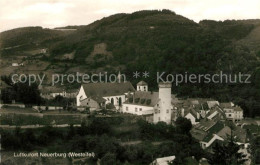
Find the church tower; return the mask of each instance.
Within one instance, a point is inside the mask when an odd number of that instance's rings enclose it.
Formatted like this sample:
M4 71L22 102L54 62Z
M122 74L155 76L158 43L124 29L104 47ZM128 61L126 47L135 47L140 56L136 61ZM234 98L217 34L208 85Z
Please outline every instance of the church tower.
M137 82L137 91L142 91L147 92L148 90L148 84L146 82L142 81L141 80L138 84Z
M155 108L154 117L154 123L156 123L162 121L168 123L166 124L170 124L171 122L171 111L172 107L171 102L171 83L159 83L159 100L157 104L154 108Z

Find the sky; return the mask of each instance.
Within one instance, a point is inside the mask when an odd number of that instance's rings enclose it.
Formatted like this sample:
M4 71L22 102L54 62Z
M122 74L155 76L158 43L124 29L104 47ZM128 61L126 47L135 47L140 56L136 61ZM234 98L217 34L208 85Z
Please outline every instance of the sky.
M260 0L0 0L0 32L3 31L15 28L29 26L41 26L45 28L49 28L60 27L70 25L86 25L107 16L118 13L130 13L141 10L164 9L168 9L173 11L180 15L182 15L197 22L204 19L220 20L231 19L260 19Z

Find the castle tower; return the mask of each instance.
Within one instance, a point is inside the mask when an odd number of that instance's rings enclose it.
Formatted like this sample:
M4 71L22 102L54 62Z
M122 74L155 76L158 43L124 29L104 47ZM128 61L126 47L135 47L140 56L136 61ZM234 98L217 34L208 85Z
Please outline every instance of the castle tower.
M156 123L162 121L168 123L166 124L170 124L171 122L171 107L172 109L171 100L171 83L159 83L159 100L157 104L154 108L155 108L154 119L154 123Z
M144 92L148 91L148 84L146 82L142 81L141 80L138 84L137 82L137 91L146 91Z

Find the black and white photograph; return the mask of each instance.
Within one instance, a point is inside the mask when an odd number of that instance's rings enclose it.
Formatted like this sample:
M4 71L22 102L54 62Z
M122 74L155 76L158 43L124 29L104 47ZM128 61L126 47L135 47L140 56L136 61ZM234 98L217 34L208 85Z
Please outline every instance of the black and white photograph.
M0 0L0 165L260 165L260 0L255 0L53 0Z

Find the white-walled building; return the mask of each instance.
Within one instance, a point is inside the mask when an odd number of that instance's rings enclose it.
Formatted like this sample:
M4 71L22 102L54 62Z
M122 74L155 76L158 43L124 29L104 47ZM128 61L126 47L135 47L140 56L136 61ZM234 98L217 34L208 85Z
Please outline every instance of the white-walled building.
M225 113L227 119L233 121L239 121L243 119L243 111L240 106L235 105L231 102L227 103L220 103L220 107L222 108Z
M167 157L157 158L151 163L149 164L152 165L167 165L173 161L174 161L175 157L176 156L169 156Z
M137 115L152 115L153 118L153 122L156 123L161 121L165 122L169 124L171 123L171 120L173 108L173 100L176 99L174 95L171 94L171 83L159 83L158 88L159 86L159 92L150 92L144 89L148 89L148 84L143 81L141 81L141 82L137 84L137 91L123 103L123 107L122 109L123 113L129 113Z

